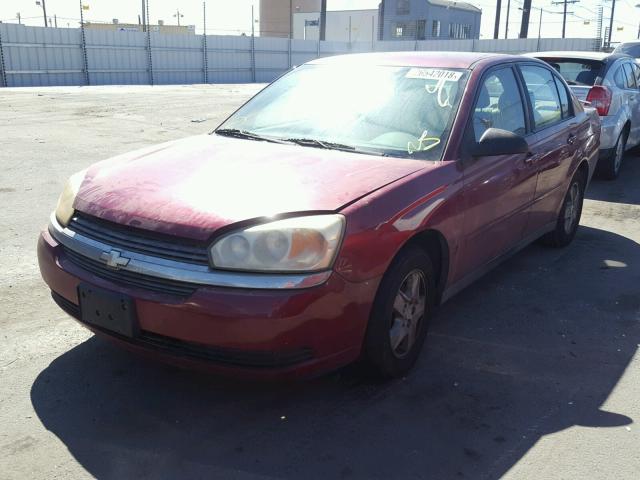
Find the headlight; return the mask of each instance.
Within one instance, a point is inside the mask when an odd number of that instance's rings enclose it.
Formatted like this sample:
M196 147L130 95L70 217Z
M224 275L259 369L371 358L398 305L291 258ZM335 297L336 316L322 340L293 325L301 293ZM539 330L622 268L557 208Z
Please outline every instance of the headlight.
M281 272L318 271L330 268L340 244L344 230L345 218L341 215L318 215L314 216L297 217L271 222L230 233L216 241L211 248L212 265L217 268L250 271L277 271Z
M62 226L67 226L72 217L74 212L73 206L75 199L86 173L86 169L72 175L68 180L59 198L55 212L56 218Z

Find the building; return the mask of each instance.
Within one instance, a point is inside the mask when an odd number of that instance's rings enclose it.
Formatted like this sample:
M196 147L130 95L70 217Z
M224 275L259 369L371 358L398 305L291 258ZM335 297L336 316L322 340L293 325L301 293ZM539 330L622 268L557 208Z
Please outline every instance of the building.
M300 13L319 12L321 8L321 0L260 0L259 25L259 35L266 37L276 37L289 38L291 33L291 27L295 13Z
M98 23L84 22L84 29L97 30L122 31L129 32L143 32L143 26L139 24L119 23L116 19L111 23ZM195 35L195 25L166 25L160 20L158 25L150 25L148 26L151 32L155 32L167 34Z
M444 0L382 0L379 7L381 22L380 20L379 40L414 40L437 39L479 39L480 25L482 10L469 3Z
M371 42L377 38L378 24L378 9L371 10L359 10L327 11L325 39L329 41L356 42ZM320 11L305 13L294 13L294 17L293 26L294 34L293 38L298 39L318 40L320 27Z

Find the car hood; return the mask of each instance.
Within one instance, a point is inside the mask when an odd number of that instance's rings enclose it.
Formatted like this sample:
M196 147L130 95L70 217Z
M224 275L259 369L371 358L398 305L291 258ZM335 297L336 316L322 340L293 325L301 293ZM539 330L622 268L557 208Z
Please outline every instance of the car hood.
M89 168L75 200L76 210L110 221L139 228L204 240L219 228L240 221L292 212L335 211L373 191L425 167L427 163L422 161L366 155L292 145L228 138L215 135L202 135L142 149L101 162Z

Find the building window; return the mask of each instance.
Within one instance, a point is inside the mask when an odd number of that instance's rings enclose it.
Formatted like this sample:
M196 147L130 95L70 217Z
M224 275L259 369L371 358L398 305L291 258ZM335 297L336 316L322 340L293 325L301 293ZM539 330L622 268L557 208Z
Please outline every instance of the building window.
M410 0L397 0L396 9L396 14L399 15L406 15L410 14Z
M426 20L418 20L417 22L417 26L416 30L417 30L416 36L417 40L425 40Z
M440 37L441 25L439 20L434 20L432 23L432 37Z
M415 38L416 30L416 24L413 22L408 23L406 22L396 22L392 30L394 34L393 36L397 38Z
M456 39L467 39L471 38L471 25L457 24L449 24L449 37Z

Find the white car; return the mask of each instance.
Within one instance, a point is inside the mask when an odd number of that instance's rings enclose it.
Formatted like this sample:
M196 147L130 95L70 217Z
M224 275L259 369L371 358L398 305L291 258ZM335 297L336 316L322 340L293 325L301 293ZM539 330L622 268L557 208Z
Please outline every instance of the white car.
M590 103L598 112L602 125L600 155L598 166L599 173L605 178L614 179L618 177L625 151L640 144L640 65L629 55L593 52L554 51L556 52L537 52L526 55L544 60L556 69L568 83L572 91L579 100Z
M640 59L640 41L633 42L628 42L622 43L615 48L612 53L617 54L624 54L629 55L636 58L636 59Z

